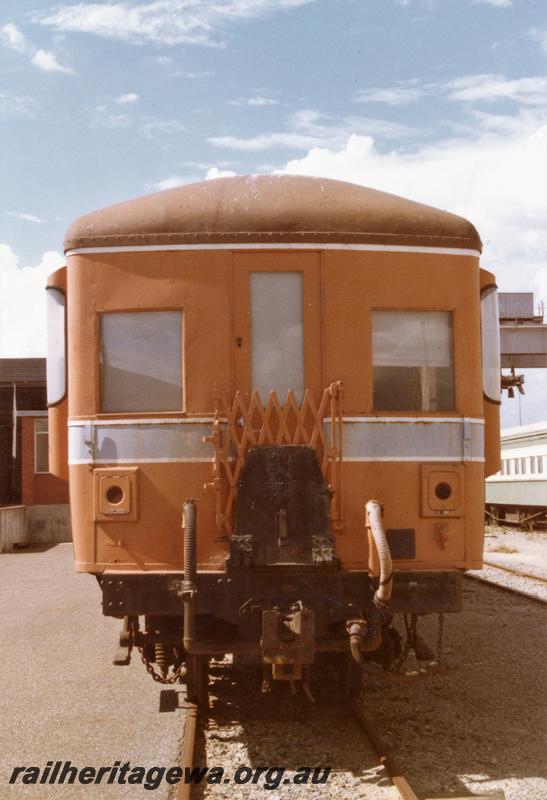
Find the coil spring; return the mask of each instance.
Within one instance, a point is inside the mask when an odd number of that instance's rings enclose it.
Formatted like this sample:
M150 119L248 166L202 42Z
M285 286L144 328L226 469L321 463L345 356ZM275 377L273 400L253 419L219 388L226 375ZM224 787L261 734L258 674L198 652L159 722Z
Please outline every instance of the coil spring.
M155 645L155 657L154 659L163 677L166 677L171 662L169 650L165 644L161 642L157 642Z

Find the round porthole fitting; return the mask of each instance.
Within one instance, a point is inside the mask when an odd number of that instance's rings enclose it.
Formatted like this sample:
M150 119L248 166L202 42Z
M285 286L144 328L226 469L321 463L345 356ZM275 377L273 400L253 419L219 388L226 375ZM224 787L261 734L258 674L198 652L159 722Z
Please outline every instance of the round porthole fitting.
M124 493L121 487L116 485L112 485L107 489L106 494L106 498L109 503L113 505L118 505L123 501L124 497Z
M435 494L438 499L442 500L446 500L450 498L452 494L452 487L446 482L439 482L435 487Z

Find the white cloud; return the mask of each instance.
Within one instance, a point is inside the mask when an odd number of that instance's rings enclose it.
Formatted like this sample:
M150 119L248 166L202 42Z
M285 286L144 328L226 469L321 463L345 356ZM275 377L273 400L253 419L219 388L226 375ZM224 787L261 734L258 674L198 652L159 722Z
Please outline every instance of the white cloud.
M130 2L88 3L82 2L75 5L60 6L50 11L37 12L31 16L34 21L61 31L93 34L108 39L115 39L138 43L152 42L168 45L182 44L219 45L221 41L217 33L224 27L235 21L255 18L278 11L308 4L317 0L154 0L136 5Z
M271 98L266 97L259 95L246 98L241 98L237 100L228 101L228 104L236 106L262 107L279 105L279 102Z
M136 102L139 100L139 94L132 92L124 94L115 99L116 104L128 104Z
M146 188L153 191L161 191L178 187L190 182L193 179L188 179L178 175L173 175L154 183L148 184L147 183Z
M35 116L35 102L33 98L26 96L12 95L0 92L0 117L9 118L11 117L16 118L24 117L31 118Z
M74 74L74 70L70 67L64 66L59 63L54 53L44 50L36 48L24 35L17 27L14 23L7 23L0 28L0 43L22 54L29 56L32 64L42 70L48 72L55 72L69 74Z
M547 230L545 226L547 211L547 127L524 117L519 128L515 123L512 130L492 130L480 124L472 136L424 145L411 152L378 152L372 137L352 135L341 148L313 148L305 157L288 162L282 172L313 175L342 179L394 193L463 215L476 225L485 245L484 263L497 274L501 288L507 291L535 290L539 297L547 298Z
M217 179L218 178L233 177L238 174L230 170L222 170L217 167L212 167L207 170L205 180Z
M473 4L486 4L495 7L505 8L509 8L513 6L513 0L473 0Z
M54 72L68 74L74 74L74 70L71 67L65 66L59 63L54 53L45 50L39 49L35 53L31 59L31 63L40 69L47 72Z
M357 102L364 103L375 102L395 106L404 105L415 102L421 98L424 94L424 88L412 87L396 86L398 87L377 88L359 91L355 94L353 99Z
M0 40L2 44L20 53L25 53L32 49L32 46L15 24L10 22L3 25L0 29Z
M547 300L547 230L545 223L547 216L547 125L542 125L539 117L526 113L503 126L501 117L490 119L486 114L477 119L475 129L465 137L423 145L409 154L397 151L379 152L371 137L353 136L340 148L313 148L302 158L289 161L281 172L291 174L303 174L345 180L403 196L459 214L471 220L480 233L485 248L480 262L495 274L500 291L533 291L536 301ZM522 400L523 423L544 419L547 388L547 371L531 370L526 372L527 393ZM505 400L502 413L505 426L518 423L517 403Z
M263 106L267 106L278 105L278 102L270 98L260 96L256 96L248 99L246 105L259 107Z
M133 120L129 115L121 113L117 114L107 113L107 106L99 106L92 110L92 114L91 127L95 128L118 129L127 128L133 124Z
M194 80L212 76L216 74L214 70L205 70L197 72L189 71L182 71L178 70L170 74L170 77L180 77L185 79Z
M302 110L289 116L287 123L287 130L267 133L245 138L227 135L207 138L209 143L219 147L249 151L259 151L274 148L305 150L315 147L341 147L351 134L373 135L388 139L408 136L413 133L411 128L394 122L366 117L347 117L336 123L332 123L329 118L314 110Z
M525 105L547 106L547 79L544 75L526 77L515 79L507 79L503 74L472 74L455 78L445 82L432 82L419 84L415 81L410 81L389 87L378 87L357 91L353 96L354 102L365 103L382 103L394 106L408 104L432 95L443 96L449 100L470 103L489 103L502 100L509 100Z
M145 185L147 189L153 191L160 191L174 188L205 179L208 180L225 177L232 177L238 174L230 170L222 169L216 166L210 167L201 163L195 162L188 162L189 166L198 168L206 171L205 176L196 174L184 176L176 175L172 175L157 182Z
M547 77L541 76L536 76L510 80L501 75L495 74L480 74L460 77L443 85L448 94L449 99L470 102L484 101L488 102L506 99L529 105L547 105Z
M45 288L47 277L64 263L63 256L56 252L46 252L37 266L19 267L17 256L8 244L0 244L0 327L0 357L37 357L46 355L46 335Z
M45 221L35 215L27 213L24 213L8 211L7 210L6 215L19 219L23 221L27 221L39 224L41 224Z

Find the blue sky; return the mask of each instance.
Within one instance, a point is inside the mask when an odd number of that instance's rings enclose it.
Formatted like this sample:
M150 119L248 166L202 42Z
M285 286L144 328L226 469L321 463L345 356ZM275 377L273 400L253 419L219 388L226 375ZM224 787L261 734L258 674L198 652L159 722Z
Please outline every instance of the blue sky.
M222 174L276 171L323 175L361 183L464 214L476 224L485 244L484 265L495 270L502 291L531 291L547 301L547 23L544 0L199 0L163 0L57 3L46 0L4 0L0 14L0 106L2 192L0 198L1 355L43 355L43 277L62 261L62 242L68 223L84 212L150 191ZM543 372L527 372L529 393L520 403L523 423L547 416L543 404L547 386ZM505 404L504 425L518 424L517 401Z

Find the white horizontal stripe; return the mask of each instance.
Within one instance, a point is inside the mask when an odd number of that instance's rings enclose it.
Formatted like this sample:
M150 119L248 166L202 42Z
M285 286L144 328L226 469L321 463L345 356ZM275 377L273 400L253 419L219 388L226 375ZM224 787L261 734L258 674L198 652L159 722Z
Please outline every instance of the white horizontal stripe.
M484 462L485 458L479 457L461 458L449 456L443 457L418 456L414 457L359 457L343 458L343 463L374 462L457 462L463 461L476 462ZM91 463L98 465L111 465L115 466L139 463L213 463L213 459L209 458L153 458L149 459L143 458L136 458L131 460L123 460L111 461L103 459L96 459L92 462L88 460L81 460L77 459L68 461L69 465L88 465Z
M371 416L367 417L343 417L343 422L353 422L372 423L376 422L389 423L421 423L457 423L466 422L484 425L484 419L465 417L390 417Z
M95 465L112 465L114 466L141 463L213 463L214 457L204 458L190 458L178 457L156 458L136 458L130 459L118 459L114 460L104 459L94 459L93 461L84 459L72 459L68 461L69 465L88 465L92 463Z
M210 440L213 418L144 419L72 421L69 425L69 462L94 464L208 462L213 461L213 450ZM463 461L484 460L484 427L482 420L465 418L405 418L352 417L343 419L343 448L346 461ZM328 437L331 433L332 423L327 417L323 424Z
M65 252L66 257L82 254L103 254L123 252L197 251L202 250L330 250L343 250L385 252L399 252L469 256L479 258L480 254L478 250L441 247L369 244L317 243L249 243L242 244L219 243L203 244L180 244L136 245L100 247L84 247L71 249Z
M470 457L446 456L389 456L387 457L355 457L343 458L343 462L435 462L458 462L463 461L468 462L483 462L486 460L482 457Z
M68 421L68 427L80 427L84 425L98 426L133 425L149 424L153 425L186 424L212 424L216 417L206 417L166 418L131 418L109 419L72 419ZM483 419L466 417L384 417L374 416L362 417L352 416L343 418L343 422L354 423L373 423L377 422L386 423L455 423L468 422L472 424L485 424ZM45 416L48 412L17 412L21 414L28 413ZM226 418L219 417L218 421L226 423ZM330 421L330 417L324 417L325 421Z
M215 418L212 416L210 417L165 418L131 418L109 419L105 418L97 419L72 419L68 421L68 427L80 427L84 425L90 425L95 427L100 426L127 425L136 425L149 424L158 425L181 424L212 424Z

